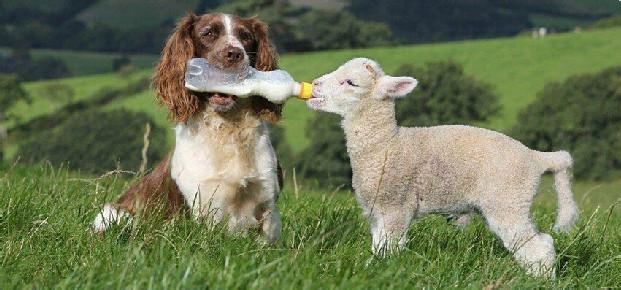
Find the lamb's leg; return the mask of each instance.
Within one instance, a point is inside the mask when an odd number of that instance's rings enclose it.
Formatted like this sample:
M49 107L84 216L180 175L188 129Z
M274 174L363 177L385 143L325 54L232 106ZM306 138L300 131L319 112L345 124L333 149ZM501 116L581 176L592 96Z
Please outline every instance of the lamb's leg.
M378 211L371 215L372 250L374 254L382 256L388 253L400 250L404 248L406 241L406 234L412 219L412 214L404 209L398 209L394 210Z
M281 220L278 208L274 207L265 211L262 216L262 230L266 243L270 245L274 244L278 240L280 236L281 230Z
M540 276L555 277L555 272L554 266L555 262L555 251L552 237L547 234L538 232L535 226L530 219L530 215L528 209L526 210L509 206L497 206L493 209L483 210L483 214L491 231L498 235L507 249L513 252L515 259L526 268L528 273L535 276Z

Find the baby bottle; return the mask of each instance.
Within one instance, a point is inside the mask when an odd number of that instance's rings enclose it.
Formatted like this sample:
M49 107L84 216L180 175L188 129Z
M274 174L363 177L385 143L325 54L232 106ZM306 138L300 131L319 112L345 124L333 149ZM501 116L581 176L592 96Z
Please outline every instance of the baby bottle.
M246 97L254 95L259 95L264 97L274 103L282 103L292 96L296 96L301 99L305 100L310 98L312 94L312 85L304 82L296 82L285 70L265 71L259 71L249 65L247 69L233 70L219 68L211 64L205 58L193 58L188 61L185 78L185 87L190 90L198 92L215 92L233 95L240 97Z

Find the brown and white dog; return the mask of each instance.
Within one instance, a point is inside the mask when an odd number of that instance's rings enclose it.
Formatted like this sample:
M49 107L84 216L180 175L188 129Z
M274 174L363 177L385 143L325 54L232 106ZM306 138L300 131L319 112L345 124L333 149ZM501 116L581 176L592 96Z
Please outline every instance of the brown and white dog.
M103 232L109 226L140 211L147 213L157 208L165 208L168 214L173 214L187 207L195 218L204 218L217 222L227 219L230 232L244 232L252 228L260 228L268 243L272 243L280 237L281 223L276 203L282 184L282 177L275 153L270 141L265 121L274 122L280 119L281 106L270 102L259 96L244 98L216 93L195 93L184 88L184 76L186 63L190 58L201 57L216 65L227 68L237 68L250 65L260 70L272 70L277 68L277 56L268 38L268 27L256 18L246 19L231 15L215 13L198 16L191 13L180 20L165 46L153 80L158 101L169 109L169 118L175 122L176 145L173 153L152 172L136 183L115 204L106 204L93 223L94 232Z

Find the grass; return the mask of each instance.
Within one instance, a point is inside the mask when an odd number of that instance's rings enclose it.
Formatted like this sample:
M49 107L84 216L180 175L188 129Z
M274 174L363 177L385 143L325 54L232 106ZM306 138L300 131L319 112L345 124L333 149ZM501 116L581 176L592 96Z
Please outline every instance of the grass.
M58 50L50 49L31 49L30 52L33 58L52 57L58 58L64 62L73 76L82 76L87 75L109 73L113 71L113 60L122 56L117 53L87 52L85 51ZM130 60L137 69L144 69L151 68L157 60L157 56L153 55L129 55ZM0 54L9 54L11 50L6 48L0 48Z
M152 27L160 24L165 21L174 20L182 15L187 11L192 11L198 6L199 0L182 0L178 1L158 0L100 0L78 15L77 18L87 23L99 23L122 29L129 29L139 27Z
M17 166L0 170L0 264L0 284L5 288L201 288L343 289L444 288L482 288L488 286L508 288L544 287L565 288L621 287L621 214L619 202L621 180L598 185L578 183L574 188L583 213L577 229L569 234L553 234L559 259L557 267L558 279L548 281L527 276L502 246L501 242L488 231L480 219L462 231L447 223L443 217L431 216L418 220L411 227L406 248L402 253L381 260L370 253L370 237L367 224L351 193L332 193L302 189L298 196L287 187L278 202L284 219L282 237L274 247L260 246L254 233L244 236L229 235L221 224L212 230L183 215L165 223L155 217L114 228L101 237L87 232L89 224L103 203L113 200L127 185L128 180L111 176L100 179L81 179L62 170L55 170L46 166L30 167ZM554 219L555 199L548 179L545 180L534 210L535 220L544 231L549 231Z
M27 83L24 87L26 91L32 100L30 103L21 102L16 104L12 109L12 113L20 117L20 121L23 122L39 116L51 113L66 104L50 100L46 95L51 84L60 84L65 85L73 89L75 95L73 100L76 101L89 98L100 90L106 88L118 88L123 86L142 77L150 75L150 71L143 70L127 76L116 74L93 75L55 80L47 80Z
M515 124L517 113L532 101L545 84L554 81L561 81L574 74L591 73L613 65L621 65L621 27L580 33L571 33L551 35L543 39L533 39L525 37L469 41L383 48L355 49L284 55L281 60L281 67L289 71L296 79L309 81L316 77L333 70L345 61L354 57L368 57L379 61L387 72L391 73L404 63L412 63L419 65L434 61L451 59L463 65L466 73L472 75L477 79L491 84L500 98L502 112L483 126L502 131L506 130ZM308 110L302 101L290 100L285 107L284 120L280 124L285 128L287 139L295 151L299 152L309 144L304 134L304 130L315 112ZM114 107L122 106L132 110L145 111L154 116L161 126L171 126L165 120L164 112L153 107L153 94L146 92L109 106ZM72 78L60 81L72 83L78 89L95 88L105 83L120 86L123 82L116 73L82 78ZM28 115L53 111L42 106L31 109L23 106L18 108L22 116L27 119ZM42 83L27 84L30 92ZM147 74L151 71L146 70L140 73Z

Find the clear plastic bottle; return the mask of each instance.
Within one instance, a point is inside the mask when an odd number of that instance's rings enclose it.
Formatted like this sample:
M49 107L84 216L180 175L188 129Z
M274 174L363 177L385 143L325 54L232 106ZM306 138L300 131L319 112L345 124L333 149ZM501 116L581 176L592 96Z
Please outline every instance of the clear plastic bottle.
M234 95L240 97L247 97L253 95L259 95L264 97L270 101L276 103L282 103L292 96L296 96L301 99L305 100L310 98L312 94L312 85L304 82L296 82L285 70L265 71L259 71L254 68L250 67L244 70L230 70L219 68L211 64L205 58L193 58L188 61L185 78L185 87L193 91L202 92L216 92Z

